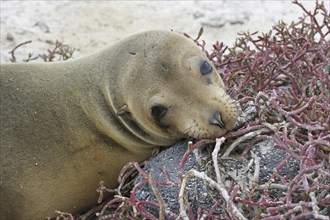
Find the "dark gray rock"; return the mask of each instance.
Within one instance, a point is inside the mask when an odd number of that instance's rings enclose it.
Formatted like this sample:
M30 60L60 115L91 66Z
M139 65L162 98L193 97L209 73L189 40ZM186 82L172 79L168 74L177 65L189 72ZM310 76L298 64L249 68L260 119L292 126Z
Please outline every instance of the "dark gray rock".
M152 169L153 178L159 183L164 182L171 183L171 185L163 185L159 184L158 188L168 209L169 210L174 213L179 213L178 194L179 196L179 180L178 176L180 163L187 149L188 140L184 140L179 142L172 147L159 153L156 157L152 159L145 165L144 169L148 174ZM187 186L187 192L192 195L188 197L190 203L191 201L193 209L197 210L197 207L203 207L210 208L211 203L206 202L209 200L205 184L200 180L193 179ZM155 197L149 185L146 185L139 189L136 194L137 199L141 201L148 201L157 202ZM184 173L191 169L201 170L201 168L197 162L195 157L192 153L188 159L184 168ZM158 217L158 210L151 207L147 207L149 211L157 217ZM136 179L135 183L142 181L141 176ZM167 171L166 176L163 171L163 170ZM168 219L172 219L169 216Z
M183 156L187 149L187 141L181 141L175 145L161 152L146 165L143 169L148 173L152 172L152 176L156 182L161 183L168 182L164 174L163 170L167 170L171 185L166 185L158 184L158 188L163 198L168 210L178 215L179 211L178 197L179 191L179 182L178 175L180 163ZM268 182L274 170L282 160L286 158L288 154L281 150L274 148L274 142L267 140L255 145L251 151L260 158L260 171L259 184L263 184ZM188 194L188 200L196 218L198 207L208 211L216 201L223 198L217 192L207 187L205 183L199 179L192 178L185 190ZM231 179L244 183L243 188L250 186L254 171L254 166L248 168L246 162L232 158L230 159L219 160L222 179L226 179L225 184L228 185ZM215 179L213 164L211 154L213 150L213 146L205 146L190 155L188 160L184 169L184 173L190 169L206 172L209 177ZM145 186L137 190L136 196L139 201L149 201L158 203L149 185ZM299 171L299 165L298 161L291 158L282 170L280 174L289 176L293 176ZM158 209L151 207L146 207L149 212L158 217ZM275 198L280 192L279 190L272 190L269 194ZM138 177L134 183L142 181L142 177ZM168 215L165 219L175 219ZM195 159L197 154L198 161Z

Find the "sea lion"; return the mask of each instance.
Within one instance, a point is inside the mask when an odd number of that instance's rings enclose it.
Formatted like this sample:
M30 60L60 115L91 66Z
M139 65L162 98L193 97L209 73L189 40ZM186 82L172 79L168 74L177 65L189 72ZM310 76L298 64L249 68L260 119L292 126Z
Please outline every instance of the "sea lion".
M96 53L81 59L50 63L5 64L1 65L1 211L1 220L14 219L43 219L54 214L54 210L75 213L92 206L96 203L98 195L95 190L103 179L108 187L116 187L118 173L127 162L147 159L155 148L170 145L183 137L202 138L212 138L221 136L234 126L237 116L237 111L233 100L226 94L223 82L213 65L191 39L177 33L164 31L150 31L134 35Z

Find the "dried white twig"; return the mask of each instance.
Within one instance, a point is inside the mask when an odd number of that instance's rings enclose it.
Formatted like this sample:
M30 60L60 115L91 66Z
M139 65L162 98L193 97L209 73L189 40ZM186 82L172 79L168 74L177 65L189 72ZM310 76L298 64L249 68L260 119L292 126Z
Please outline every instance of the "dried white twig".
M256 155L251 151L251 155L254 161L255 167L253 178L251 180L251 186L254 188L258 187L259 183L260 166L260 157L259 157Z
M220 194L226 202L227 206L231 206L233 211L233 213L231 214L235 215L230 217L234 218L235 217L240 220L247 220L231 200L229 195L223 184L219 184L209 177L203 172L199 172L193 169L192 169L188 171L183 179L180 190L179 197L180 210L180 214L179 218L186 220L190 220L189 219L186 213L186 207L184 203L184 193L187 182L193 177L196 177L201 179L205 181L210 187L214 188L219 191Z
M214 149L212 153L212 157L214 168L215 170L217 183L220 184L222 183L221 179L219 166L218 163L218 153L220 150L221 145L223 144L226 139L223 137L219 139L218 137L216 140L216 144Z
M156 183L152 176L153 170L153 168L150 172L149 177L149 183L154 194L159 204L159 220L164 220L165 218L165 213L166 205L160 193Z
M252 138L265 132L267 132L270 130L267 128L264 128L257 130L246 134L237 139L229 146L222 156L222 158L225 158L229 156L229 155L235 148L237 146L241 143L249 139L253 139Z

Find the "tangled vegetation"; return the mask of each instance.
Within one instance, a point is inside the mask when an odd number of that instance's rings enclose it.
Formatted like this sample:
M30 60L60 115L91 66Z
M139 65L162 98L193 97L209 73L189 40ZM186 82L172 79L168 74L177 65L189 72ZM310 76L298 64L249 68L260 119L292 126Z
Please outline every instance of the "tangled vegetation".
M189 212L189 204L185 203L184 186L192 178L201 178L210 186L218 190L224 201L217 201L210 210L206 210L197 219L262 219L266 220L293 219L329 219L330 205L330 155L330 26L330 16L323 2L317 2L314 11L307 11L302 4L297 1L292 1L303 10L304 14L298 21L287 24L281 21L266 34L250 33L242 33L232 48L216 41L211 52L205 49L206 42L199 42L201 31L195 42L199 45L216 67L230 91L230 95L237 99L244 111L248 102L253 102L259 115L252 121L246 122L242 127L225 135L216 142L215 156L225 140L232 140L232 144L224 154L228 155L240 143L248 141L251 147L255 144L270 137L275 141L275 147L288 153L287 158L279 162L277 168L273 172L268 182L262 186L256 181L248 191L244 191L234 184L229 188L224 185L216 170L216 180L194 170L188 171L182 179L180 195L178 199L180 203L180 213L172 213L165 209L166 205L157 188L157 183L152 179L151 175L144 172L137 163L132 164L144 178L144 183L150 184L158 203L136 200L135 191L142 184L134 186L129 197L119 195L103 204L98 219L158 219L143 206L148 205L159 209L159 219L196 219L193 213ZM291 180L286 176L281 176L280 171L292 157L299 161L299 171ZM190 146L180 165L184 166L185 160L192 150L205 141L201 141ZM280 196L275 200L268 193L273 187L281 191ZM221 214L215 215L215 209L222 209ZM217 156L212 159L217 170ZM102 192L107 189L102 185ZM253 158L257 166L257 158ZM280 182L275 184L275 180Z
M27 58L22 60L24 62L28 62L36 60L41 59L45 62L51 62L63 60L67 60L71 58L72 58L75 48L72 48L62 42L56 41L54 44L54 48L50 49L47 49L47 52L42 54L34 55L31 53L29 53ZM15 54L16 50L25 45L32 43L32 41L27 41L19 44L8 53L12 55L10 61L14 63L18 62Z

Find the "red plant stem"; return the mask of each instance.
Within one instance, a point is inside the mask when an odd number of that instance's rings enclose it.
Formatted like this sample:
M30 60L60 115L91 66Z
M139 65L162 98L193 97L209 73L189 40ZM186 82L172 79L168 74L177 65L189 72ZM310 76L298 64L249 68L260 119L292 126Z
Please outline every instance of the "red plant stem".
M262 125L258 125L250 126L248 125L244 128L234 132L230 132L222 136L226 139L232 138L235 137L241 136L252 131L257 130L264 128L264 126Z
M277 103L273 97L268 101L275 107L275 109L285 117L286 117L287 120L300 127L307 130L314 131L324 130L325 128L323 126L317 125L311 125L300 123L298 122L289 115L289 113L282 109L278 103Z

